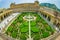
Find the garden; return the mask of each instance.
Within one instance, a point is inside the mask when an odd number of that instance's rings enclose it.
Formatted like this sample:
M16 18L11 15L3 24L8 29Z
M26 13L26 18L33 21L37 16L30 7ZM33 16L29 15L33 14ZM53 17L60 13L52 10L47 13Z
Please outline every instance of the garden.
M8 28L6 32L5 33L13 38L15 38L21 40L27 40L28 37L29 39L29 25L28 21L24 20L23 17L30 14L31 16L35 16L36 18L36 20L34 20L30 21L31 31L30 29L31 33L31 38L33 38L33 40L40 40L40 39L49 37L51 34L52 36L55 31L55 29L51 29L53 28L49 25L48 25L46 21L40 17L41 16L37 14L39 13L33 12L23 12L19 15L18 16L12 23Z

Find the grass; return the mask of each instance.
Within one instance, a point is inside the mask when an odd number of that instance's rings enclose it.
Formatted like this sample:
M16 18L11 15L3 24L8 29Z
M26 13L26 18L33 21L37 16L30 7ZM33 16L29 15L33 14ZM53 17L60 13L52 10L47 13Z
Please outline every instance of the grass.
M39 40L43 38L45 38L53 34L51 33L54 33L54 29L51 28L50 25L47 24L45 20L44 20L36 13L35 12L22 12L22 14L18 16L16 20L14 21L13 22L8 28L6 32L6 34L12 36L10 37L17 38L22 40L26 40L28 38L29 32L28 34L29 28L28 29L29 24L28 21L24 20L23 19L24 16L29 15L29 13L30 13L31 16L35 16L36 18L36 20L30 22L31 28L31 35L33 39L34 40ZM27 35L26 36L26 34L27 34Z

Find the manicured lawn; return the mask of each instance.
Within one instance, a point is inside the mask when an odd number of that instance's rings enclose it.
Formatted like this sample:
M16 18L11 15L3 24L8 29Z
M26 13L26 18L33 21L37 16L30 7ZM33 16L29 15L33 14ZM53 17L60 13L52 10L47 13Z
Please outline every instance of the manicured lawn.
M16 20L13 21L13 22L8 28L6 32L6 34L12 36L10 37L17 38L22 40L26 40L28 38L29 34L28 31L29 33L29 22L23 19L24 16L28 16L30 13L31 16L35 16L36 18L36 20L30 21L31 31L31 35L33 39L34 40L39 40L43 38L45 38L51 35L52 35L52 32L53 34L55 30L50 27L50 25L48 25L46 21L40 17L37 13L33 12L21 12L23 13L19 15Z

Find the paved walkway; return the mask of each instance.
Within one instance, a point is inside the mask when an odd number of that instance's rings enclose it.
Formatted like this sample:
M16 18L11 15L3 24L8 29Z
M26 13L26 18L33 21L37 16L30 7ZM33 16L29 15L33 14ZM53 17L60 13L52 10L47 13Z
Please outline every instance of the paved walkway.
M60 35L55 39L56 40L60 40Z
M29 38L31 38L31 31L30 20L30 14L29 16Z
M20 13L14 13L12 14L3 20L0 24L0 33L3 29L3 28L7 27L5 26L8 25L9 22L19 14Z
M0 40L17 40L15 39L10 37L5 35L5 34L0 33Z
M29 38L26 40L33 40L31 37L31 25L30 24L31 18L30 13L28 17L29 27Z

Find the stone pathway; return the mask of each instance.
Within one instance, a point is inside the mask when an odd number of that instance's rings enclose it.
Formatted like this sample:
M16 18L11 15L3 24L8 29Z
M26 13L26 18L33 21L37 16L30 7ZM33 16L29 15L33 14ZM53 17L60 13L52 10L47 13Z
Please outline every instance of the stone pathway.
M31 28L30 21L32 20L30 15L30 13L28 17L29 27L29 38L26 40L33 40L31 37Z
M56 40L60 40L60 35L55 39Z

